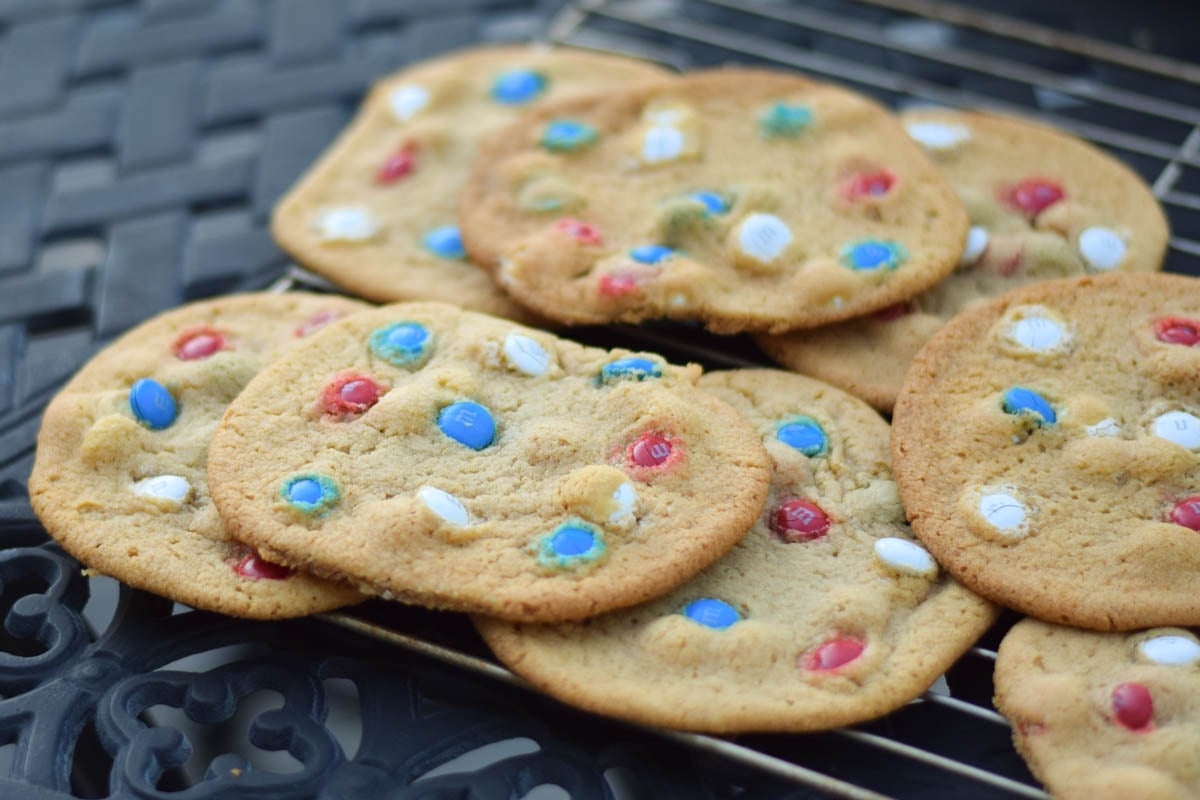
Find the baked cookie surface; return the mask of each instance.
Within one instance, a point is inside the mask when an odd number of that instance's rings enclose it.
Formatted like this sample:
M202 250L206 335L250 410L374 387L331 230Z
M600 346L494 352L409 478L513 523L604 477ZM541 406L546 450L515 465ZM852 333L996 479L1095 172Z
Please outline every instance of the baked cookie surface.
M1149 188L1132 170L1098 149L1067 134L1028 121L989 114L943 110L913 110L900 115L908 133L923 146L954 187L969 212L971 227L958 269L939 284L908 302L868 317L809 331L759 338L759 344L780 364L837 385L884 411L891 410L909 364L928 338L954 315L983 300L1029 284L1062 277L1115 270L1144 272L1160 270L1168 239L1167 220Z
M1200 641L1193 630L1162 628L1128 634L1087 632L1025 619L1010 631L1000 646L995 671L996 707L1013 725L1014 743L1035 774L1055 797L1064 800L1186 800L1200 796Z
M364 304L338 297L291 293L232 296L193 304L164 313L134 328L96 355L56 396L45 411L29 486L34 510L53 538L88 567L126 583L195 607L243 617L272 618L299 616L356 602L363 596L351 587L285 569L230 538L207 491L206 460L211 435L227 405L260 369L323 325L366 308Z
M1018 290L962 314L937 333L914 360L894 410L892 443L894 470L915 534L954 576L984 597L1047 621L1099 630L1200 624L1200 382L1200 280L1176 275L1119 273L1055 281Z
M301 263L356 294L380 302L427 299L454 303L484 312L526 320L533 317L498 289L488 275L467 260L457 229L456 206L482 136L511 122L524 110L572 95L666 77L667 73L645 62L565 48L527 47L478 48L415 64L385 79L372 90L354 121L276 208L271 227L277 242Z
M463 196L460 219L466 249L517 299L547 317L574 325L659 318L698 319L717 332L810 327L868 313L913 296L948 274L960 258L967 228L966 214L949 185L889 112L852 92L787 74L733 68L691 74L680 79L547 106L487 140ZM550 208L539 201L548 195L562 200Z
M728 555L668 596L583 622L565 625L518 625L476 616L477 627L502 661L547 693L590 710L653 725L711 732L820 730L882 716L924 692L993 622L994 608L948 577L910 534L888 466L888 425L862 402L814 380L768 369L705 374L699 385L739 410L754 428L772 458L771 490L766 508Z
M767 458L755 434L731 407L694 388L698 367L673 367L656 356L586 347L508 322L439 304L400 304L370 311L324 330L301 351L277 362L243 392L215 435L209 466L213 497L236 535L281 560L351 580L373 593L439 608L476 611L518 620L574 620L663 593L710 564L737 541L761 509L768 485Z

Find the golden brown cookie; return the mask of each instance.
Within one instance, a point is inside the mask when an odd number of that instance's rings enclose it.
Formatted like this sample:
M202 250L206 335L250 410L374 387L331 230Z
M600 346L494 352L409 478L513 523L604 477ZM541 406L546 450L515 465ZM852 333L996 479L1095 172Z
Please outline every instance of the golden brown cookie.
M706 374L699 385L739 410L755 429L774 462L767 507L740 542L717 563L666 597L580 623L550 626L509 623L478 617L475 624L500 659L540 688L573 705L651 725L711 732L820 730L882 716L920 695L986 630L995 617L993 607L952 580L911 536L888 465L888 425L861 401L816 381L770 369Z
M1164 628L1128 634L1086 632L1026 619L1013 628L1000 645L995 672L996 706L1013 725L1014 742L1036 775L1059 800L1186 800L1200 796L1200 644L1194 631Z
M440 304L400 304L376 309L331 326L253 380L227 413L210 450L209 473L213 497L234 534L279 560L354 581L366 591L440 608L483 612L516 620L573 620L641 601L669 590L715 560L737 541L760 511L767 491L767 457L752 430L732 408L695 388L699 367L672 367L657 356L589 348L502 320Z
M518 300L550 318L573 325L656 318L699 319L715 332L772 331L814 326L865 314L911 297L946 276L958 261L967 230L966 214L947 182L888 112L857 94L790 74L731 68L695 73L678 80L547 105L486 142L463 197L460 218L465 246ZM536 200L548 195L563 200L547 209Z
M760 345L780 364L839 386L882 410L891 410L909 363L929 337L955 314L983 300L1032 283L1079 274L1120 271L1143 272L1160 270L1168 239L1167 219L1150 190L1135 173L1109 155L1070 135L1028 121L991 114L926 109L906 112L901 117L910 135L925 147L965 203L972 225L958 269L941 283L912 300L867 317L814 330L759 338Z
M1099 630L1125 630L1153 626L1200 626L1200 380L1200 280L1176 275L1119 273L1048 282L1012 292L960 315L937 333L914 360L896 405L893 426L893 463L902 499L917 536L953 575L983 596L1046 621Z
M89 568L131 585L198 608L251 618L295 617L356 602L363 597L353 587L294 572L269 561L229 537L208 494L205 469L210 437L227 405L261 368L326 323L366 308L364 304L338 297L293 293L232 296L193 304L161 314L126 333L91 360L56 396L45 412L29 487L34 510L55 540Z
M355 120L276 208L271 227L278 244L304 265L354 293L379 302L420 299L450 302L488 313L527 320L534 318L495 287L490 278L467 260L456 227L457 200L482 137L516 118L522 111L585 92L663 78L667 73L645 62L566 48L528 47L492 47L464 51L411 66L385 79L371 92Z

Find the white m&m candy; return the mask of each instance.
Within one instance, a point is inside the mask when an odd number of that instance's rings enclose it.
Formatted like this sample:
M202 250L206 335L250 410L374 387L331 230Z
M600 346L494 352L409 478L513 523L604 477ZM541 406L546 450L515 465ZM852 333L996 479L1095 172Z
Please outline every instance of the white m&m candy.
M191 494L191 488L189 483L185 478L175 475L159 475L136 482L132 487L132 491L139 496L165 500L180 505L186 502Z
M1024 505L1012 495L1005 493L993 493L983 496L980 500L978 509L980 515L991 525L998 530L1010 534L1016 533L1026 520L1027 514Z
M1174 666L1189 665L1200 661L1200 644L1188 637L1180 635L1166 635L1151 638L1141 642L1138 648L1141 655L1155 663Z
M876 541L874 545L875 554L878 560L890 569L900 574L932 578L936 576L938 568L936 562L924 548L913 542L898 537L885 537Z
M453 525L464 526L470 523L470 516L466 508L454 495L434 487L424 486L419 489L417 493L418 497L426 506L432 512L446 522Z
M642 159L647 163L655 163L677 159L682 154L685 144L684 134L677 128L666 125L657 125L646 130L643 141L642 150Z
M515 333L511 333L506 336L503 347L506 362L515 370L529 376L541 376L548 373L550 365L550 356L538 342L530 337Z
M1090 268L1100 271L1110 271L1118 267L1125 257L1127 250L1126 242L1115 232L1105 227L1091 227L1081 233L1078 240L1078 248L1081 256Z
M909 122L905 126L910 137L929 150L939 151L952 149L969 140L971 136L969 129L962 125L931 122Z
M1154 420L1153 427L1154 435L1172 442L1193 451L1200 449L1200 419L1190 413L1179 411L1172 411L1161 415Z
M987 248L990 238L987 230L980 226L972 226L969 230L963 253L960 260L961 265L968 266L978 261Z
M738 244L741 252L758 262L766 264L778 258L793 240L793 234L784 222L774 215L762 213L750 214L742 223L738 235Z
M370 240L380 232L380 225L369 210L361 206L345 206L329 209L318 215L312 224L318 235L324 242L343 242L354 243Z
M428 90L421 86L413 84L408 84L396 88L390 94L388 98L389 107L393 115L398 121L405 122L409 120L428 104L430 96Z
M1020 319L1013 323L1008 332L1009 338L1014 342L1025 349L1035 352L1044 352L1056 348L1064 341L1066 334L1061 325L1054 321L1044 317L1031 316Z
M615 523L633 515L638 498L636 491L632 484L628 482L622 482L613 493L612 498L614 508L608 520Z

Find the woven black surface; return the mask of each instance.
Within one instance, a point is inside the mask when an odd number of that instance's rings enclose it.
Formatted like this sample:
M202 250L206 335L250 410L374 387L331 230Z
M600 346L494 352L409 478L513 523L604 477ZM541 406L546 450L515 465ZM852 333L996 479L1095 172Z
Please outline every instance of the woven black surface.
M31 464L38 411L52 393L102 342L156 312L202 296L264 286L287 265L264 227L271 206L346 122L370 82L403 64L474 42L524 40L536 34L562 0L105 0L0 0L0 464L0 520L10 525L32 520L23 486Z

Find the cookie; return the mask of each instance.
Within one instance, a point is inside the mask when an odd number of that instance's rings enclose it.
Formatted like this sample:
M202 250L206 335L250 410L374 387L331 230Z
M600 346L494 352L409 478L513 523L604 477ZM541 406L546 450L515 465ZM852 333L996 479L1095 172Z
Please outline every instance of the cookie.
M215 437L209 461L210 486L222 515L238 537L281 560L359 583L365 591L438 608L475 611L517 620L557 621L580 618L641 601L669 590L712 562L736 542L762 508L768 484L767 457L754 433L732 408L693 387L700 368L670 366L657 356L585 347L530 328L441 304L400 304L371 311L330 327L261 374L232 405Z
M533 318L495 286L489 277L468 261L456 227L457 195L467 176L481 137L516 118L523 110L584 92L663 77L667 73L645 62L565 48L527 47L494 47L466 51L413 65L389 77L373 89L355 120L275 209L271 227L277 242L302 264L355 294L380 302L414 299L443 300L488 313L527 320ZM539 202L552 204L549 194Z
M274 564L228 536L208 493L205 467L210 437L227 405L261 368L326 323L366 307L343 298L291 293L242 295L196 303L161 314L126 333L94 357L55 397L44 413L29 490L35 512L55 541L89 568L134 586L198 608L251 618L295 617L353 603L363 598L356 590Z
M939 331L914 360L898 399L893 422L893 463L902 498L917 537L954 576L984 597L1046 621L1099 630L1121 630L1166 625L1200 626L1200 357L1200 280L1176 275L1116 273L1050 282L1021 289L964 313Z
M699 385L738 409L756 430L773 461L769 501L746 535L724 558L670 595L581 623L554 626L514 624L476 617L476 626L501 660L543 690L575 706L651 725L721 733L745 731L810 731L845 725L884 715L923 693L987 628L994 619L994 608L949 578L910 534L888 466L888 424L861 401L816 381L771 369L705 374Z
M1055 797L1064 800L1186 800L1200 796L1200 643L1195 632L1167 627L1129 634L1086 632L1026 619L1010 631L999 648L995 672L996 708L1013 723L1015 744L1035 774Z
M788 74L731 68L692 74L676 81L610 92L600 97L558 102L529 115L486 142L463 196L460 219L464 243L475 260L495 270L498 281L520 301L548 317L569 324L641 321L654 318L698 319L717 332L810 327L865 314L911 297L946 276L958 261L967 231L966 214L947 182L889 112L857 94ZM529 201L548 192L569 201L549 210Z
M931 335L957 313L981 301L1028 284L1073 275L1114 271L1148 272L1160 269L1168 239L1167 220L1150 190L1135 173L1109 155L1076 138L1031 122L990 114L927 109L907 112L901 116L909 135L922 144L953 185L969 212L971 227L958 269L936 286L913 300L864 318L801 333L759 337L759 345L780 364L834 384L885 411L891 410L909 364Z

